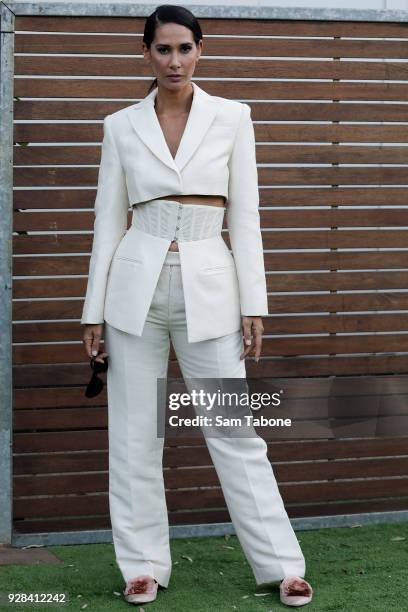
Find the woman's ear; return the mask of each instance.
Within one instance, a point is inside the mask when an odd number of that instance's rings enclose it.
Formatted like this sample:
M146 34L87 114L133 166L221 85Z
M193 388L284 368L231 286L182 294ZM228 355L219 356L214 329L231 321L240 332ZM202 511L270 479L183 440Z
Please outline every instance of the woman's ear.
M151 59L150 54L150 50L143 41L142 46L142 51L144 56L144 60L146 60L149 64Z
M196 61L198 62L203 49L203 41L204 40L200 39L197 45L198 52L198 56Z

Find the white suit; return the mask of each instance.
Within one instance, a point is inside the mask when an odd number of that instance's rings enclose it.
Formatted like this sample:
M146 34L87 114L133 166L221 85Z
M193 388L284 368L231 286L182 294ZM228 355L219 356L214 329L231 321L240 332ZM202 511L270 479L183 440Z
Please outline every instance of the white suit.
M95 210L94 240L82 323L105 323L105 348L110 356L107 377L109 420L109 503L116 559L125 580L147 573L167 587L171 572L168 519L162 465L164 439L157 437L157 378L167 378L170 337L184 378L246 378L245 361L240 359L242 348L241 315L264 315L268 313L263 252L258 209L258 193L254 133L248 105L209 95L193 83L194 95L188 120L175 160L170 154L154 109L155 90L141 102L107 117L104 122L104 136ZM258 436L247 438L206 438L207 443L236 532L258 584L280 579L290 574L305 575L305 560L284 507L267 453L267 444ZM177 194L203 194L224 195L227 199L226 211L232 254L221 236L224 211L219 207L176 202ZM168 251L173 234L180 224L179 252ZM130 229L126 231L128 205L136 204ZM174 194L174 201L159 199Z
M268 314L268 306L260 218L254 132L248 105L209 94L192 82L194 92L189 117L175 159L171 156L154 108L155 89L140 102L106 117L104 121L104 135L95 209L94 235L87 290L81 323L101 323L105 320L117 328L136 335L141 335L160 272L171 241L144 233L133 227L126 231L128 207L162 196L188 194L223 195L227 199L226 217L232 251L232 256L221 234L211 239L179 243L182 276L184 282L189 343L219 337L240 329L241 315L260 316ZM207 295L213 309L203 305L202 295ZM216 268L216 274L212 275L210 268ZM217 312L216 324L212 315Z

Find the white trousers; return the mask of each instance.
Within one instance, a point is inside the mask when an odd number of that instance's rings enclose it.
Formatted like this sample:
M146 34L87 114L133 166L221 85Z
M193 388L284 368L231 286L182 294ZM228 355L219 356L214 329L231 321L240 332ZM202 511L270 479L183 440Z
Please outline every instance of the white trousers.
M109 355L107 383L109 426L109 504L116 560L125 581L142 574L152 575L164 588L168 586L172 565L169 542L169 530L162 465L164 438L157 438L157 378L167 377L170 342L171 338L183 378L246 378L245 361L238 358L244 348L241 331L201 342L188 343L179 252L169 251L164 262L142 335L136 336L117 329L105 322L105 348ZM252 437L205 437L206 443L217 473L235 531L258 584L281 580L289 574L305 577L305 560L284 506L267 453L267 445L260 436Z

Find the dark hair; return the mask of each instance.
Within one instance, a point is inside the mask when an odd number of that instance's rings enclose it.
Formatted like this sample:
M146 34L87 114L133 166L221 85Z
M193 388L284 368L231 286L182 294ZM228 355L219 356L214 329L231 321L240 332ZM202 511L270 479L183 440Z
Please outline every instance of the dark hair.
M181 6L180 5L159 5L152 14L146 19L143 38L143 41L149 49L154 38L157 26L167 23L175 23L184 26L192 31L196 46L202 37L202 31L198 21L191 11ZM157 79L154 79L149 88L147 93L151 92L153 88L157 86Z

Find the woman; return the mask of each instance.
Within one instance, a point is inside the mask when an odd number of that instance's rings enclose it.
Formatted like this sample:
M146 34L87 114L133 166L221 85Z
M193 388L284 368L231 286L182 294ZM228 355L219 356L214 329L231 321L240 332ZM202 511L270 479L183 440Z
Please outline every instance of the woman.
M109 501L116 560L126 583L124 598L133 604L155 600L158 586L167 587L171 571L168 523L162 468L163 439L156 436L157 379L167 377L170 336L184 377L212 377L245 378L245 358L252 350L257 361L262 350L262 316L268 313L266 285L260 222L254 134L249 105L210 95L190 80L203 48L201 27L191 12L180 6L164 5L157 8L146 20L143 42L144 57L157 77L144 100L106 117L95 207L94 235L87 290L82 319L86 354L101 362L109 353L108 386L109 436ZM313 588L304 580L305 561L286 512L267 455L267 444L258 435L250 438L206 438L206 442L217 472L235 530L258 584L280 580L281 600L291 606L310 602ZM226 212L232 255L220 233ZM134 206L131 229L126 230L128 205ZM105 324L105 352L99 350ZM242 351L242 333L247 346Z

